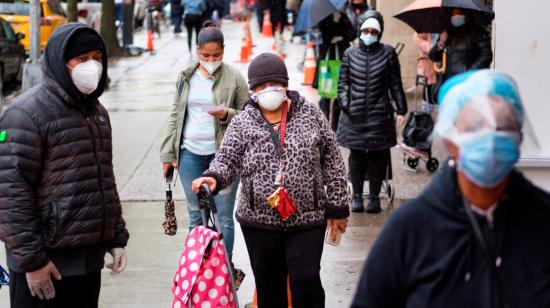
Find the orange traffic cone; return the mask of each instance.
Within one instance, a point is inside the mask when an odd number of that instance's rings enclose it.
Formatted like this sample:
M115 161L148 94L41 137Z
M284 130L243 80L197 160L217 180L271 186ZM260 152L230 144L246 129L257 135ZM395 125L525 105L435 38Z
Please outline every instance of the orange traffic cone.
M249 62L249 56L250 56L249 52L249 48L248 39L245 33L243 33L242 43L241 45L240 60L237 62L245 63Z
M153 38L153 33L152 31L148 31L147 34L147 46L146 51L153 53L154 53Z
M270 14L269 11L265 11L264 17L263 21L262 34L264 37L273 37L273 30L270 18Z
M309 41L308 40L307 45L306 58L304 68L304 79L303 84L306 85L312 85L313 83L315 73L316 69L316 60L314 50L314 46L313 42Z
M247 21L246 23L245 21L244 32L247 38L247 44L248 54L251 55L253 54L253 47L252 38L249 21Z

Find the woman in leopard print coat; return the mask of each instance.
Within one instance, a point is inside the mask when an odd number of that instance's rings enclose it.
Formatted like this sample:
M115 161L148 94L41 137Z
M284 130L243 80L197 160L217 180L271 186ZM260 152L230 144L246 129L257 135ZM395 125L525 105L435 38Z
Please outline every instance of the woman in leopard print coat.
M328 122L321 111L294 91L287 91L288 77L284 63L277 57L270 54L261 54L251 64L249 70L249 83L253 97L229 125L218 153L203 177L194 181L193 188L197 191L201 184L206 183L216 192L223 189L240 175L241 187L236 217L241 226L249 254L258 292L258 303L260 307L286 307L286 281L289 274L293 307L324 307L324 294L319 275L325 230L327 226L345 231L349 214L346 174L344 163L333 133ZM282 108L289 105L282 156L284 171L284 184L297 208L296 212L286 220L281 219L277 211L268 204L267 199L279 186L275 183L280 164L279 157L267 124L277 128L282 117ZM270 111L265 103L270 99L262 99L262 93L269 92L273 101L273 94L278 95L279 88L283 103L279 98L278 109Z

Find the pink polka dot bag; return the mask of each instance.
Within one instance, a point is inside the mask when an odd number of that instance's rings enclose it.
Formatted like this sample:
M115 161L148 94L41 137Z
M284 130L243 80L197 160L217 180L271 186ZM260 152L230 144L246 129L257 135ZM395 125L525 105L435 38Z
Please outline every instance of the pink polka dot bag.
M174 278L172 290L174 296L171 308L190 307L237 307L230 276L230 266L227 262L226 251L224 246L220 239L220 234L204 226L198 226L193 228L186 241L180 260L180 264Z

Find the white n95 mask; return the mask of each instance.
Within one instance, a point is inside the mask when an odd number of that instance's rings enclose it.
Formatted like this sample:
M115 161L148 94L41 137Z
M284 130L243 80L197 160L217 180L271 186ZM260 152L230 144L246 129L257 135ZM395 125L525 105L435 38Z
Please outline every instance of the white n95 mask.
M72 68L71 75L73 82L79 91L86 95L87 95L95 91L97 88L102 75L103 67L101 63L95 60L90 60L79 64Z

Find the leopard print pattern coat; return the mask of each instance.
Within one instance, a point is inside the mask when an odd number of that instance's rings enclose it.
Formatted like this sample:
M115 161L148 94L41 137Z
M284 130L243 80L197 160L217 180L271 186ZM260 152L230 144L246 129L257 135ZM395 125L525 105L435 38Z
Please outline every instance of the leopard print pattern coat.
M278 187L275 183L275 177L279 167L279 159L276 153L274 144L265 121L256 103L250 100L243 110L233 119L226 132L219 151L204 176L210 176L217 179L217 189L223 189L239 176L241 180L241 187L236 217L239 222L245 226L277 230L298 230L323 225L328 218L344 218L349 216L349 204L350 198L347 188L346 172L343 160L334 135L327 120L318 107L307 102L297 92L289 91L287 95L291 101L282 156L284 163L285 186L298 209L286 222L282 220L276 210L268 204L267 199Z

